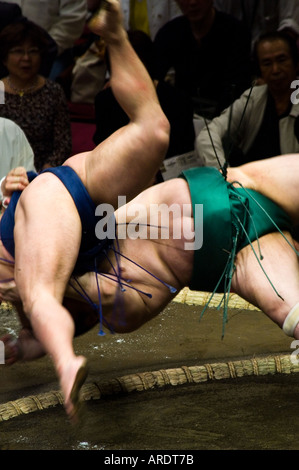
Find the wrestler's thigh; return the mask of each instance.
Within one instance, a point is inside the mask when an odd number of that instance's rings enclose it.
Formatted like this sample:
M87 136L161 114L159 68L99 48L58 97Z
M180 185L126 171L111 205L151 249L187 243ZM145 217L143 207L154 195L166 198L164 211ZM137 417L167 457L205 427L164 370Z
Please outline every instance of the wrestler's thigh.
M81 223L73 201L69 193L59 179L54 175L47 173L37 177L22 194L15 213L15 229L14 233L15 245L15 278L23 301L33 299L42 289L46 289L58 299L62 299L65 287L76 261L81 237Z
M129 201L151 184L157 172L165 152L165 148L159 144L160 140L147 131L146 127L135 123L131 123L126 126L119 129L91 152L85 159L86 165L85 171L86 177L86 187L91 197L96 204L103 203L111 204L115 210L118 208L118 196L126 196L126 200Z
M232 289L239 295L260 309L276 322L281 325L285 317L290 310L299 300L299 275L298 258L295 252L280 234L276 232L264 236L259 239L259 245L256 240L253 244L254 253L249 245L239 252L236 259L236 270L232 282ZM292 243L291 235L284 233L288 240ZM260 259L261 254L263 259Z
M293 223L299 224L299 200L298 195L299 173L299 154L289 154L262 160L250 162L240 167L242 183L246 186L254 189L267 197L283 208L292 219Z

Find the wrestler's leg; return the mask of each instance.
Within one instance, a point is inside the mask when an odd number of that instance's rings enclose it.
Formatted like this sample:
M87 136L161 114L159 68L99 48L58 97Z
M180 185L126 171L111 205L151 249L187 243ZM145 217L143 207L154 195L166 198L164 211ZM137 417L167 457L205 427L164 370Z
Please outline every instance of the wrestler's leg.
M289 154L275 157L263 160L251 162L236 168L229 168L227 177L229 182L238 181L246 187L256 190L271 199L283 208L289 215L295 224L299 224L299 197L298 193L299 181L299 154Z
M154 178L163 160L168 147L169 139L169 124L161 109L153 82L142 63L137 56L130 43L122 24L119 1L113 0L109 11L104 11L94 20L92 29L104 38L108 47L111 66L111 87L116 98L130 119L129 124L116 132L88 154L71 157L65 164L72 166L80 176L93 200L97 203L110 203L117 209L118 195L125 195L129 201L146 187Z
M241 250L238 254L236 260L236 271L233 277L232 286L233 291L251 303L259 308L281 327L290 311L299 301L299 270L298 259L296 254L279 233L272 233L259 238L260 246L263 259L261 263L265 272L282 299L277 295L266 276L259 265L254 253L249 245ZM253 244L255 251L259 257L258 245L256 241ZM291 242L291 238L289 234L285 234ZM295 337L299 338L298 332L295 332Z
M52 359L64 394L66 411L71 416L74 411L74 405L70 397L71 390L78 372L85 358L75 356L72 344L74 333L74 322L69 313L62 305L65 289L74 267L81 239L81 223L72 198L60 180L51 174L46 174L41 175L30 184L22 194L15 213L15 278L23 305L24 312L30 322L35 336ZM49 198L49 194L55 194L55 198Z

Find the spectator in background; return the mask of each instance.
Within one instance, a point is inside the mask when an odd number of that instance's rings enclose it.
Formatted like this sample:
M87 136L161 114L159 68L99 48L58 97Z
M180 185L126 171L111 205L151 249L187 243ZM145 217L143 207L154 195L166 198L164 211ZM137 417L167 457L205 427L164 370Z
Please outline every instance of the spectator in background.
M192 101L185 94L174 88L168 83L162 81L158 83L156 90L161 107L170 123L170 140L166 158L178 155L194 150L195 135L193 121L193 108ZM95 100L96 122L96 132L94 136L94 142L97 145L108 137L118 129L128 124L129 118L115 99L111 87L107 87L98 93ZM152 75L154 56L154 47L151 38L142 31L136 30L134 31L128 31L128 37L136 53L146 67L150 77ZM109 68L109 58L107 54L107 63Z
M0 116L13 120L22 128L33 150L36 170L40 171L46 167L60 165L71 155L71 134L69 113L65 97L60 85L45 78L39 74L43 54L47 47L47 43L38 26L27 20L11 23L0 32L0 59L8 71L8 75L2 79L5 87L5 104L0 106Z
M141 30L148 34L153 39L154 39L159 29L166 23L177 16L181 15L181 10L174 0L119 0L123 10L125 30Z
M1 147L0 170L0 179L6 176L11 169L23 166L27 171L35 171L34 162L34 156L33 151L24 133L20 127L11 120L0 117L0 137Z
M275 32L262 35L255 45L254 55L257 66L257 75L262 78L264 84L248 90L218 117L211 121L199 134L196 140L196 151L203 166L212 166L219 167L219 161L222 167L226 160L230 166L236 166L247 162L276 156L276 155L299 152L299 104L292 97L299 64L298 51L295 41L288 34L281 32Z
M271 32L276 30L288 32L297 40L299 35L299 4L298 0L214 0L214 5L219 10L233 15L244 23L251 36L252 47L260 35L267 32Z
M250 44L248 36L241 23L231 16L218 11L214 8L212 0L176 0L183 14L164 25L157 34L154 42L156 50L156 67L154 77L159 81L164 80L169 70L173 67L175 75L175 86L186 92L193 98L195 105L195 111L200 115L212 118L225 108L249 86L251 81L250 68Z
M24 19L20 6L16 3L0 2L0 33L3 28L11 23ZM48 43L48 49L47 56L43 61L41 69L43 75L48 76L51 70L54 61L57 55L57 47L56 43L46 31L41 28L41 30L45 36ZM0 63L0 78L4 77L7 72L4 66Z
M93 104L98 93L103 90L106 81L109 75L103 55L103 51L105 51L105 45L102 38L96 37L89 31L87 23L85 39L82 41L83 49L76 48L76 59L71 74L71 84L63 87L68 94L67 86L70 86L70 100L75 103L84 103ZM125 29L132 31L142 31L153 39L156 33L161 26L171 19L181 14L181 12L175 0L120 0L123 12L123 17ZM92 16L102 6L102 0L87 0L88 17ZM111 103L117 107L118 115L123 115L122 109L118 107L118 103ZM103 131L106 136L107 124L101 122L105 128ZM90 83L88 88L83 85L86 83ZM96 136L100 137L101 130Z
M23 16L45 29L55 41L58 48L58 56L53 66L50 76L54 81L60 74L73 60L72 49L76 41L82 34L86 22L87 14L87 4L86 0L44 0L40 1L34 0L7 0L8 2L17 4L21 7Z
M15 123L9 119L0 118L0 132L1 154L0 163L0 213L3 206L6 208L10 201L11 195L11 191L22 191L25 187L23 184L23 178L25 178L25 184L27 179L26 174L27 171L35 171L34 162L34 157L33 152L25 135L21 128Z

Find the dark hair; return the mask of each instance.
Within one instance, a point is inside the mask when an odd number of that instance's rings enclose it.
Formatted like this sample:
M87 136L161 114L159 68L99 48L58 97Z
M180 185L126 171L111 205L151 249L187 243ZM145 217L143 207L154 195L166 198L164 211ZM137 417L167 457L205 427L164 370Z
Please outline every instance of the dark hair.
M272 31L274 32L269 32L261 34L254 44L253 53L253 60L255 72L259 77L261 74L259 63L258 52L258 47L261 43L266 41L273 42L278 40L282 40L288 45L291 56L295 67L297 68L299 61L299 53L297 45L295 39L289 34L285 32L281 31Z
M25 41L30 40L34 46L38 47L42 55L48 48L48 42L43 29L34 23L26 19L23 19L19 21L15 21L7 26L1 31L0 36L0 59L3 63L6 59L11 48L21 45Z

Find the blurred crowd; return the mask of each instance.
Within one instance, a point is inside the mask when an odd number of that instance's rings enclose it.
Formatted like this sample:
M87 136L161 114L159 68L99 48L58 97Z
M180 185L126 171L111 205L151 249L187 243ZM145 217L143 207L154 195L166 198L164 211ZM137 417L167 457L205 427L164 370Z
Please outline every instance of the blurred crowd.
M192 155L189 164L222 167L226 165L236 166L244 162L299 151L298 101L292 98L297 87L299 20L299 3L295 0L225 0L121 0L125 26L131 42L155 84L159 101L171 125L170 145L164 160L177 159L177 173L180 169L181 156ZM0 104L0 125L9 164L0 164L0 178L10 165L21 164L30 170L33 165L38 172L48 167L61 165L74 151L73 123L82 121L93 126L92 145L97 145L117 129L128 122L128 118L117 103L109 86L110 71L109 60L104 41L89 30L88 21L99 8L105 7L105 1L95 0L8 0L0 3L0 78L4 87L4 104ZM21 135L26 144L19 160L8 156L17 153L9 149L8 131L11 138L11 148Z

